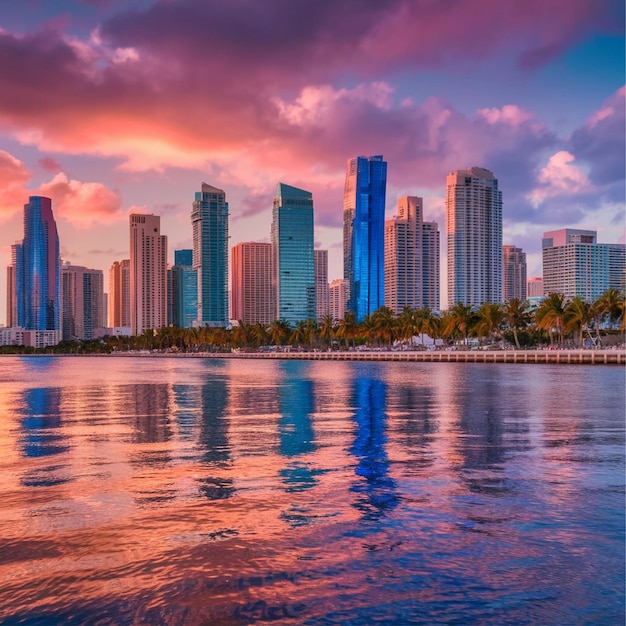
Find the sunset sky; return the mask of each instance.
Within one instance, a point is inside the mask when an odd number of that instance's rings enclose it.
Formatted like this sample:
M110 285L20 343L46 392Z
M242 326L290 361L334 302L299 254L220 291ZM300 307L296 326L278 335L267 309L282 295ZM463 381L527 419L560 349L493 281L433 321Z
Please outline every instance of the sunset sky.
M6 274L11 244L22 238L22 211L29 194L52 197L64 261L105 270L105 290L111 262L128 257L128 212L160 214L163 234L168 236L170 262L175 249L191 247L190 205L202 181L225 190L230 207L231 246L241 241L269 241L272 201L278 181L313 192L317 247L330 250L329 279L341 278L342 208L345 164L353 156L382 154L388 163L387 216L394 216L398 198L406 194L423 196L425 219L438 221L442 235L442 275L445 279L445 177L450 170L471 166L492 169L503 193L504 241L527 250L529 276L541 274L541 236L544 231L568 227L597 229L599 242L624 242L625 164L624 0L25 0L0 3L0 325L6 321ZM442 306L447 307L442 280Z

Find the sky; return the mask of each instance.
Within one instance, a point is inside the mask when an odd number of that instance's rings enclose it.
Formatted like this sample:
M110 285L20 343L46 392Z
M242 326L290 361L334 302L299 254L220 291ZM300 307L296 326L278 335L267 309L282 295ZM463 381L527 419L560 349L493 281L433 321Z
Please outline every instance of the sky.
M161 215L161 233L167 235L170 263L175 249L191 248L191 203L202 182L224 189L229 206L231 246L242 241L269 241L272 203L278 181L313 192L316 248L329 249L329 280L342 277L342 202L347 159L382 154L388 163L386 217L395 216L398 198L409 194L424 197L424 219L439 222L442 248L442 308L446 308L445 182L449 171L474 166L492 170L503 194L503 242L526 250L529 276L541 275L541 238L544 231L568 227L598 230L598 242L625 242L625 75L624 4L622 0L74 0L23 0L0 3L0 268L10 264L10 246L23 238L23 206L30 194L52 197L63 260L105 271L105 289L111 262L129 257L129 213L140 212ZM6 321L6 271L0 271L0 325Z

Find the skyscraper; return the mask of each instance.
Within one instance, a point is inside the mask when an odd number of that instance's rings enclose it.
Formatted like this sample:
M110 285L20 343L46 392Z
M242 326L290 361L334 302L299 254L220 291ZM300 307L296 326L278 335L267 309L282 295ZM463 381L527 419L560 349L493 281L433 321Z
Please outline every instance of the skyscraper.
M131 324L130 307L130 260L127 259L119 261L115 261L110 268L109 273L109 318L108 325L113 328L125 327L130 328Z
M522 249L512 245L503 245L503 301L507 302L513 298L516 298L523 302L527 299L527 277L526 254Z
M591 303L611 287L623 291L626 272L626 246L622 244L597 244L597 231L565 228L560 230L545 232L542 239L543 273L544 294L560 293L568 300L578 295Z
M418 308L427 307L434 309L439 309L439 235L437 223L423 221L423 199L415 196L406 196L398 200L398 216L385 222L385 305L398 314L405 307Z
M438 223L433 221L425 221L422 225L422 233L423 255L422 268L423 286L422 291L423 295L422 306L434 311L440 310L440 233Z
M163 328L167 325L167 237L160 234L160 216L150 215L130 214L130 298L131 334L140 335L146 330Z
M529 277L527 281L527 298L540 297L544 297L543 277Z
M343 279L335 279L330 283L329 290L329 315L335 320L339 320L343 319L347 310L347 306L349 298L349 284L347 280Z
M343 227L344 267L344 278L350 282L350 299L347 308L356 314L357 321L361 321L384 304L384 224L387 166L382 155L368 157L360 156L348 160L344 190Z
M457 303L474 306L479 306L485 302L498 303L502 301L502 194L498 187L498 182L491 171L476 166L468 169L453 171L447 176L446 209L447 219L448 305L452 306Z
M58 235L50 198L38 196L31 196L28 203L24 206L24 238L22 244L13 247L14 260L16 308L18 325L28 330L43 330L58 331L60 337L61 325L61 266Z
M271 229L271 238L273 257L274 288L277 308L276 319L282 319L293 325L300 321L316 318L314 259L314 228L313 201L311 193L279 182L273 205L273 217Z
M316 318L318 322L322 321L325 317L329 315L329 294L328 271L328 250L314 250L315 285L316 297Z
M193 269L197 270L198 292L198 324L202 326L225 327L229 324L228 297L228 239L229 235L228 204L225 199L225 192L203 182L200 192L196 192L192 208L191 218L193 231Z
M62 339L67 340L77 339L82 340L89 340L96 337L96 331L104 326L104 304L103 271L65 263L62 268L62 295L63 299L62 324Z
M232 286L231 290L233 319L240 320L245 324L260 324L268 325L276 319L276 306L273 294L272 280L273 276L272 245L268 243L252 242L242 242L232 248Z
M174 264L167 274L172 278L168 284L168 300L171 306L168 318L170 324L182 328L192 328L198 317L198 291L197 270L193 269L193 254L191 249L174 250Z

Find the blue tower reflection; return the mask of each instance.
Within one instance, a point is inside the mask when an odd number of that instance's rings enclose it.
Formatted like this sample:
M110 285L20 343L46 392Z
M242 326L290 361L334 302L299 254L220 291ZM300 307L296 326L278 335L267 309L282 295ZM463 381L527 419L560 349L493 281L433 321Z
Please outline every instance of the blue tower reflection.
M355 482L350 489L358 495L353 506L362 512L364 519L375 521L384 516L398 504L395 481L389 476L389 463L385 448L386 440L386 416L387 386L380 379L355 377L354 390L355 419L357 431L351 451L357 459L355 474L363 479Z
M318 483L317 477L321 471L311 468L310 464L297 461L297 457L314 452L317 448L311 415L314 410L314 382L306 377L306 371L308 364L288 361L280 364L284 375L284 381L280 388L279 408L281 416L278 421L279 439L279 453L289 459L294 459L289 465L279 471L288 492L302 491L309 489Z
M23 431L22 446L24 457L39 457L59 454L69 449L67 438L60 430L62 424L60 411L61 393L60 388L34 388L26 391L24 395L24 418L20 421Z
M216 474L200 479L200 493L209 500L218 500L230 498L234 494L235 490L232 478L227 478L219 475L219 469L229 467L232 461L231 456L231 450L228 435L228 424L227 413L229 401L228 380L226 376L213 376L202 385L201 396L202 412L200 429L199 444L202 450L201 460L204 464L217 470Z

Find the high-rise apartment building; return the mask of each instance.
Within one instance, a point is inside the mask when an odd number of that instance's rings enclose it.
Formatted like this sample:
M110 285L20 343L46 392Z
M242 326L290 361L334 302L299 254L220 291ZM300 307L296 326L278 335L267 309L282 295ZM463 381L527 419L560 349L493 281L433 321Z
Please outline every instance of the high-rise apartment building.
M103 271L65 263L62 268L62 339L67 340L89 340L97 337L97 331L104 327L104 304Z
M61 325L61 265L58 233L52 210L52 203L50 197L32 196L24 207L24 237L22 243L12 246L12 264L10 294L11 321L28 330L55 331L60 339Z
M527 299L527 275L526 254L522 249L512 245L503 245L503 301L507 302L512 299L516 298L523 302Z
M272 284L273 272L272 245L268 243L254 242L243 242L234 246L231 251L232 279L231 294L233 319L239 320L245 324L259 324L270 325L276 318L276 306Z
M17 272L19 263L21 268L22 243L17 243L11 246L11 265L7 267L7 327L17 327L23 324L23 320L24 316L23 311L24 304L23 299L18 299L17 292L17 286L21 284L21 276L18 280ZM18 305L21 309L18 314Z
M329 294L328 271L328 250L314 250L315 289L316 295L316 319L320 323L325 317L329 315Z
M329 315L335 320L343 320L346 313L349 299L349 282L345 279L335 279L330 283L329 290Z
M423 254L422 269L423 285L422 289L423 297L423 302L422 306L428 308L433 311L439 311L440 307L440 233L438 223L433 221L425 221L422 225L422 234Z
M147 330L161 328L167 326L167 237L160 234L160 217L155 215L130 214L130 298L131 334L138 335Z
M538 277L529 277L527 281L527 298L544 297L544 292L543 277Z
M446 206L448 294L448 305L452 306L457 303L474 306L479 306L486 302L498 303L502 301L502 194L498 187L498 181L491 171L476 166L468 169L453 171L447 176Z
M197 272L193 267L193 251L190 249L174 250L174 264L168 271L168 320L170 325L182 328L192 328L198 318L198 287Z
M593 302L608 289L613 288L620 290L624 289L624 281L626 273L626 246L622 244L597 244L597 231L566 228L554 231L544 232L542 242L544 294L561 293L567 301L578 295L589 302Z
M398 216L385 222L385 305L398 314L405 307L418 308L427 307L435 310L439 308L439 233L437 223L423 221L423 199L415 196L405 196L398 201Z
M193 269L197 270L198 292L198 317L197 324L201 326L226 327L229 322L228 299L228 239L229 235L228 206L224 191L202 182L200 193L196 191L191 216L193 232Z
M131 324L130 305L130 260L126 259L119 261L115 261L111 266L109 270L109 286L108 327L115 328L123 327L130 328Z
M360 156L348 160L344 189L343 226L344 278L350 282L350 299L347 307L356 314L357 321L361 321L384 304L384 228L387 164L379 154L371 157Z
M273 257L273 283L276 301L276 319L282 319L293 325L300 321L316 318L314 253L314 224L312 193L278 182L277 193L273 205L273 216L271 228L271 238Z

